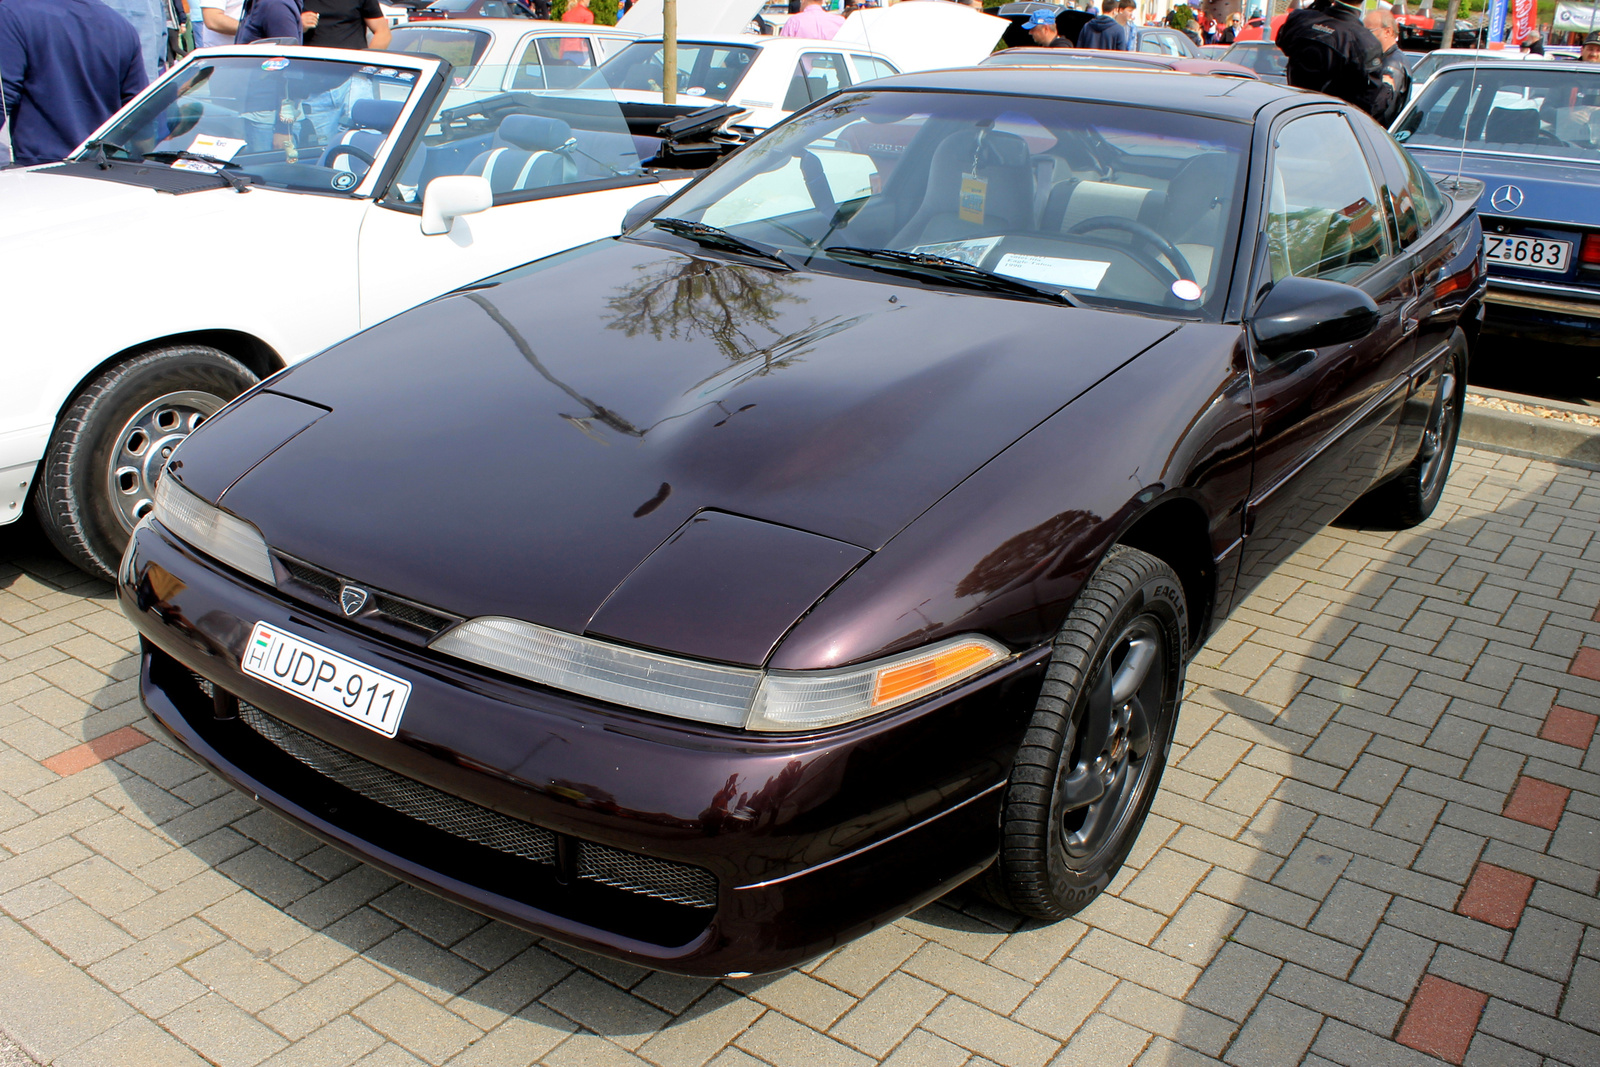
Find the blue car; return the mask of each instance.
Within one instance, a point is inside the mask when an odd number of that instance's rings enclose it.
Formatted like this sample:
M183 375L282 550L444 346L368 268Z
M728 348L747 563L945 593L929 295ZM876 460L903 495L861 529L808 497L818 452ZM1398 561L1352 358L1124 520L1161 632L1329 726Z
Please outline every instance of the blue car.
M1461 174L1485 183L1478 207L1483 224L1488 282L1486 330L1558 343L1600 346L1600 65L1563 62L1520 62L1448 67L1429 80L1394 124L1393 133L1423 167L1440 179Z

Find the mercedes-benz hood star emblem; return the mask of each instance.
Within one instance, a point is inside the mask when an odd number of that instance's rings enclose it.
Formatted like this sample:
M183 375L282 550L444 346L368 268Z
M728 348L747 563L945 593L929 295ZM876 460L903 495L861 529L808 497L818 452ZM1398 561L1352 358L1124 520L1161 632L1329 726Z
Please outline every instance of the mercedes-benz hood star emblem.
M1513 212L1519 209L1524 201L1524 193L1518 186L1507 184L1498 188L1493 192L1490 202L1494 209L1501 212Z
M341 608L346 616L353 616L359 613L367 603L369 596L368 592L361 588L350 585L343 585L341 588L340 599Z

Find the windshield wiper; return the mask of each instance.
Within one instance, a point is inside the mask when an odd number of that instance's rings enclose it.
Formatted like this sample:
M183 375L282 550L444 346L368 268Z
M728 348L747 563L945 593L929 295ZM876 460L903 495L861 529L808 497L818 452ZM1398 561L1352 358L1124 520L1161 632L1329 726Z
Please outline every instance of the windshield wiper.
M824 249L825 254L839 261L890 272L935 276L940 279L982 290L1043 300L1075 307L1085 306L1063 289L1045 287L985 270L961 260L937 255L888 249L873 249L845 246L831 246Z
M85 143L85 147L93 150L92 161L102 170L110 169L111 160L106 155L107 148L127 154L127 149L123 146L105 139L95 139Z
M161 150L144 154L143 159L167 163L169 167L173 161L184 160L206 164L217 168L211 172L222 179L238 193L249 192L250 181L245 177L228 173L227 167L240 167L238 163L183 150Z
M684 238L706 247L720 248L741 253L768 261L786 270L794 270L793 266L779 254L776 249L739 237L716 226L684 219L670 218L656 218L651 220L652 225L667 232Z

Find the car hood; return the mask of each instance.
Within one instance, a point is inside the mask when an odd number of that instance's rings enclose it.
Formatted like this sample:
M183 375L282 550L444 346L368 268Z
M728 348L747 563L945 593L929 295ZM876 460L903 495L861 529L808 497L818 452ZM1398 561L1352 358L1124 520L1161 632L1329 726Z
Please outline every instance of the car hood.
M272 379L270 389L332 410L265 458L240 455L232 488L225 477L190 487L258 525L273 548L366 584L464 616L505 615L582 633L614 589L693 517L720 512L819 536L860 551L793 550L833 560L864 558L1009 444L1177 326L1153 319L856 278L768 269L687 255L638 242L607 239L450 294L375 327ZM797 598L791 623L844 572L837 568ZM772 550L771 571L788 567L790 550Z
M1470 152L1408 146L1408 149L1429 172L1439 178L1459 173L1483 181L1486 186L1477 206L1481 215L1600 227L1600 198L1593 193L1600 180L1600 166L1588 163L1491 156ZM1511 211L1493 204L1494 195L1508 184L1522 190L1523 203Z

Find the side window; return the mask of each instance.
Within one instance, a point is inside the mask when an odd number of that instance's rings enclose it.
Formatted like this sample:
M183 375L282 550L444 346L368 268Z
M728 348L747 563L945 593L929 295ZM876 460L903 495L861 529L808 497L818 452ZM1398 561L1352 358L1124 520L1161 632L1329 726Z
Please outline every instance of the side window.
M1408 152L1396 146L1404 163L1409 177L1408 186L1417 211L1421 227L1425 230L1444 215L1446 206L1444 195L1439 189L1435 181L1415 160Z
M509 17L507 6L502 0L487 0L481 5L478 17L491 18L500 18Z
M1383 212L1368 164L1348 123L1337 113L1322 113L1291 121L1278 133L1273 158L1266 227L1273 281L1291 275L1349 281L1366 273L1390 254Z
M1165 55L1167 51L1158 36L1153 34L1145 34L1140 36L1137 50L1143 53Z
M783 104L783 109L790 111L798 110L840 88L849 87L852 83L845 65L844 55L836 53L804 53L799 59Z
M594 69L595 59L588 40L581 37L544 37L530 38L514 70L509 87L513 89L557 89L574 87Z
M862 81L892 76L898 73L897 69L885 61L872 57L858 55L853 58L859 77Z

